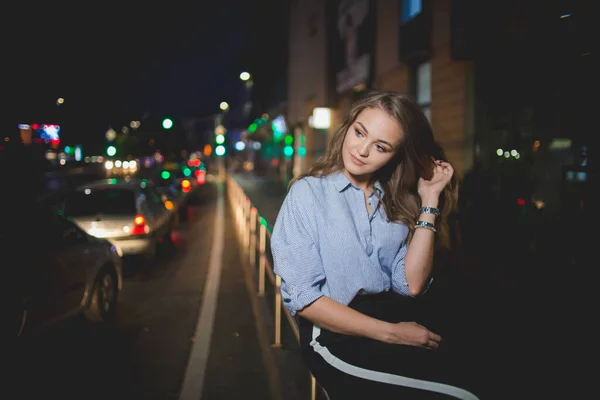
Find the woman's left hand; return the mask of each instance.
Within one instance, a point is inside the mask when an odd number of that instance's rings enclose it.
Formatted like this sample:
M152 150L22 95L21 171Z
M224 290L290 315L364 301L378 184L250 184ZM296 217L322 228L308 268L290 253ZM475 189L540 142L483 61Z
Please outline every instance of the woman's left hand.
M450 163L440 160L434 160L435 165L431 179L427 180L421 177L418 183L418 193L422 199L429 198L438 198L440 194L452 178L454 171Z

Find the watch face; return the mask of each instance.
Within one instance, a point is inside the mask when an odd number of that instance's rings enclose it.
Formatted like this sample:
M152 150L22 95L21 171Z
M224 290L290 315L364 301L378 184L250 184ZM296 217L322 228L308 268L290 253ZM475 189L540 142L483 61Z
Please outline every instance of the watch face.
M440 212L437 208L429 207L422 207L420 210L421 213L430 213L435 215L439 217L440 216Z

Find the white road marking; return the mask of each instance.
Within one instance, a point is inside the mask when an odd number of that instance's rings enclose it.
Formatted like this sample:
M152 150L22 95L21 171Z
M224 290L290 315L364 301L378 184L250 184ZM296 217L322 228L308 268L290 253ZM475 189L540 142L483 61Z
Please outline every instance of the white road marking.
M217 301L221 276L224 245L225 219L223 184L218 182L217 187L218 193L213 240L206 281L203 296L202 306L196 328L195 341L191 350L180 394L179 400L200 400L203 392L204 377L210 349L210 344L213 331Z

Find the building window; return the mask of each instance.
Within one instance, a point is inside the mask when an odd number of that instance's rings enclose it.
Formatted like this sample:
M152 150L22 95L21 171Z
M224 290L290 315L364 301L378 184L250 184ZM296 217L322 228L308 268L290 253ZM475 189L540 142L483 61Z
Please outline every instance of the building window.
M422 0L401 0L401 23L406 23L407 22L419 14L422 10Z
M430 122L431 122L431 66L430 62L425 62L417 66L416 71L415 87L416 97L417 102L419 103Z

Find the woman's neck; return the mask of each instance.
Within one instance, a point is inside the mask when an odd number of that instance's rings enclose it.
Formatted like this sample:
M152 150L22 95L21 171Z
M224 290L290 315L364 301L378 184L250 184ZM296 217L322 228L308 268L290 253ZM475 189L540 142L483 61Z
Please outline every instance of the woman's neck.
M369 195L373 190L374 183L371 181L372 175L358 177L349 173L345 169L343 172L346 177L356 186L364 191L366 195Z

